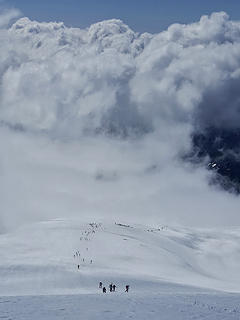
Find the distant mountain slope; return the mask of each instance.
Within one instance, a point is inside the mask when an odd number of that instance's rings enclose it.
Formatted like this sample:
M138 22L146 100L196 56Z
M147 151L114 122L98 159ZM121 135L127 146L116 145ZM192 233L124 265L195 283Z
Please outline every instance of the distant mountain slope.
M213 170L218 174L213 177L212 182L216 182L220 184L223 188L229 191L239 194L240 192L240 130L237 130L208 128L201 133L197 133L193 135L192 139L193 145L193 150L189 158L195 162L208 159L206 164L208 169Z

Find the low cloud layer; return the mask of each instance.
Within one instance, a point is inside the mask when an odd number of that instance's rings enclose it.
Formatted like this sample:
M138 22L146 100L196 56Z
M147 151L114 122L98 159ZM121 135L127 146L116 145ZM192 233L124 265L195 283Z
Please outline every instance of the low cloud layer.
M11 24L10 20L16 17L17 11L4 12L0 18L1 53L0 58L0 148L1 152L0 165L1 217L3 225L7 226L28 220L52 218L61 216L121 219L159 223L207 225L239 223L239 198L209 185L208 181L214 173L206 170L204 166L194 167L182 160L182 156L191 151L192 135L212 128L228 130L240 130L240 22L231 21L226 13L214 13L210 16L203 16L199 22L187 25L173 24L165 31L158 34L137 34L120 20L109 20L95 24L84 30L66 27L63 23L39 23L23 17Z

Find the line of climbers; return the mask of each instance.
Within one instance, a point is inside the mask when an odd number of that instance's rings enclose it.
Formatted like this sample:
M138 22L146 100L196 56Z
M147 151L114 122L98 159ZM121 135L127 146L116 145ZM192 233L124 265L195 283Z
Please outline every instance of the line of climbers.
M92 264L93 264L93 260L91 259L89 263ZM77 265L78 271L80 268L80 264ZM82 261L85 262L85 259L83 257Z
M111 283L109 286L109 291L111 292L115 292L117 287L116 286L116 285ZM103 293L106 293L107 291L107 290L105 286L103 288L103 283L101 282L99 282L99 288L102 289ZM129 292L129 285L126 285L125 288L125 292Z

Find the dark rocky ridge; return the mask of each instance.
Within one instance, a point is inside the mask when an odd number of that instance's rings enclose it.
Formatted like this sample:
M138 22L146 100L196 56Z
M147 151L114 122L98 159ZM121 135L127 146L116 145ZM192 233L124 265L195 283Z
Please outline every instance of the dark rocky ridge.
M240 129L236 130L217 129L213 128L207 128L204 132L198 133L194 133L192 136L193 152L187 157L193 162L204 162L209 170L214 170L216 173L215 177L212 179L211 183L215 184L219 184L225 189L231 192L235 193L240 194ZM206 162L206 158L208 161Z

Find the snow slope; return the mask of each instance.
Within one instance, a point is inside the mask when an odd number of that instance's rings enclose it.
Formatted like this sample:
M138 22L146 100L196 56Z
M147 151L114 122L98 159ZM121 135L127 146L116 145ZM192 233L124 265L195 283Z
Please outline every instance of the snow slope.
M54 220L31 224L19 228L13 232L0 235L0 319L36 320L75 319L93 320L98 319L160 319L165 320L180 319L239 319L240 315L239 299L240 279L238 269L239 262L240 228L222 229L196 229L161 226L151 227L140 225L128 225L122 222L104 222L92 223L69 219L67 220ZM99 280L108 288L110 282L117 284L117 292L104 294L98 287ZM129 293L123 292L126 284L130 285ZM220 291L235 291L235 294Z
M0 295L76 294L81 293L94 294L98 293L98 282L103 281L104 283L115 282L119 290L123 291L124 285L128 283L135 292L153 290L153 284L149 287L148 283L155 283L156 291L162 290L166 291L167 283L172 283L212 289L236 292L240 291L239 265L240 261L240 228L224 229L200 229L172 228L164 226L157 226L153 228L141 225L126 225L118 222L108 223L84 223L78 220L53 220L24 226L12 233L0 235L0 276L1 280ZM80 269L76 268L79 263Z
M199 294L195 295L185 294L148 294L150 295L128 293L130 295L118 294L96 295L96 294L57 296L43 296L33 297L29 296L21 297L8 297L0 298L0 319L37 320L44 320L48 319L53 320L65 319L70 320L102 320L100 319L111 320L133 319L142 320L186 320L190 319L219 320L236 320L240 318L239 295L223 294L219 295L213 294Z

